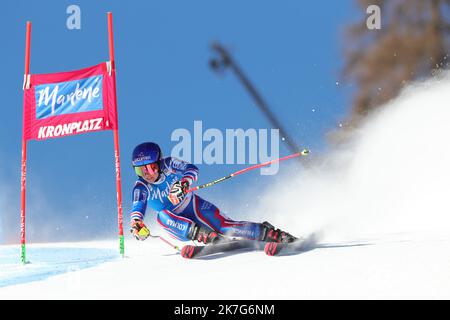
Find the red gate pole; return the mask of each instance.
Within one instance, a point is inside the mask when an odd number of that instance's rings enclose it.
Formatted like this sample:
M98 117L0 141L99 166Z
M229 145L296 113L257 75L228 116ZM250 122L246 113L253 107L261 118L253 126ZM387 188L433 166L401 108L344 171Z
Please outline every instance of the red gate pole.
M115 103L116 125L113 130L114 138L115 159L116 177L116 183L117 197L118 217L119 241L120 254L124 257L124 246L123 223L122 196L121 184L120 161L119 143L118 124L117 99L116 92L115 93ZM107 12L108 26L109 50L111 69L111 75L113 78L114 88L116 89L115 67L114 52L113 24L112 19L112 12Z
M27 142L25 139L25 116L26 112L24 103L23 117L22 148L21 173L21 200L20 223L21 232L20 230L21 244L21 261L23 264L27 263L26 258L26 240L25 227L26 192L26 170L27 148ZM30 61L30 49L31 27L31 22L27 20L26 29L25 61L24 78L24 84L23 89L28 90L29 69Z

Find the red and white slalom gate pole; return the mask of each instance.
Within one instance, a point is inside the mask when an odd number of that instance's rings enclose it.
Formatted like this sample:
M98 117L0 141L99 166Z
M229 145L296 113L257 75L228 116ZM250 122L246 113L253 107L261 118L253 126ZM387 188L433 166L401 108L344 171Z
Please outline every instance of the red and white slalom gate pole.
M21 172L21 203L20 220L20 224L21 232L20 230L21 244L21 261L24 265L26 262L26 237L25 228L26 206L26 171L27 149L27 142L24 137L25 133L24 131L25 127L25 116L26 112L24 107L23 112L23 121L22 144L22 149ZM30 51L31 29L31 23L29 20L26 25L26 34L25 57L24 82L23 87L24 91L28 89L30 58Z
M115 91L115 106L116 122L116 126L113 130L114 138L115 160L116 178L117 201L118 213L119 244L120 252L121 255L124 256L124 245L123 222L122 195L121 183L120 162L119 142L118 125L117 100L117 96ZM108 28L109 50L111 69L111 75L113 78L114 87L116 91L115 63L114 56L114 42L113 31L112 12L107 12Z

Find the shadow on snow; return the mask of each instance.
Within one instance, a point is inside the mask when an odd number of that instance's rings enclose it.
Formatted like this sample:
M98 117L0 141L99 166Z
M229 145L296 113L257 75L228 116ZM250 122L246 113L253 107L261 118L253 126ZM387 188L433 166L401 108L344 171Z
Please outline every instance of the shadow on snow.
M371 242L349 243L318 243L318 239L314 235L305 239L305 243L298 248L294 250L288 250L278 253L275 257L285 256L289 256L302 254L306 252L318 249L329 249L340 248L355 247L375 245L376 244ZM196 260L212 260L234 255L239 254L257 251L263 251L253 248L243 248L230 251L217 253L201 257L196 258Z

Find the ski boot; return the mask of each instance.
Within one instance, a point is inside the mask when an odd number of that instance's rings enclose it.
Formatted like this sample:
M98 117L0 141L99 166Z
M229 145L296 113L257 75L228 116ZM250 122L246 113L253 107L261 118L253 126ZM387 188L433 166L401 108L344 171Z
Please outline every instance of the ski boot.
M294 242L297 238L288 233L283 231L279 229L275 229L275 227L268 222L266 221L262 223L263 228L261 241L269 242L286 243Z
M213 230L207 229L197 224L194 224L191 228L191 229L188 236L187 237L191 240L195 240L202 243L207 244L215 244L219 242L221 242L223 237Z

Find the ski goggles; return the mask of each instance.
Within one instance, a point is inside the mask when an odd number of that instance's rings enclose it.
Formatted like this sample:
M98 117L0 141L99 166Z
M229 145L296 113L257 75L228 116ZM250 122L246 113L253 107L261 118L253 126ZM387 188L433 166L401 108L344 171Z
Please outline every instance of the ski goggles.
M153 175L159 172L159 167L157 163L152 163L150 164L145 165L141 166L138 166L134 167L135 171L138 176L143 177L150 175Z

